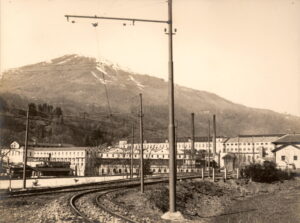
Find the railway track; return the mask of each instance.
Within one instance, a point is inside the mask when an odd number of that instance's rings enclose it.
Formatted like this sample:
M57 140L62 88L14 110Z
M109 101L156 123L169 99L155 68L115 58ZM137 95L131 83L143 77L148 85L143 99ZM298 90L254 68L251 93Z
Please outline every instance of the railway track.
M122 189L122 190L131 188L139 186L141 184L138 182L124 182L123 184L119 184L102 187L97 189L84 191L72 196L69 201L69 203L73 213L80 217L84 222L91 223L98 223L107 222L108 218L110 220L108 222L125 222L136 223L138 222L128 217L115 212L111 210L105 205L100 202L101 198L105 195L109 193L117 191ZM145 181L145 185L155 184L160 183L168 182L168 177L157 179L148 179ZM178 180L183 180L197 178L202 178L198 175L194 175L192 176L178 177ZM91 206L98 208L98 214L96 214L90 210ZM90 202L90 208L85 207L87 202ZM87 197L84 201L80 202L80 199L84 199L85 195ZM217 178L219 178L222 176L218 175ZM113 217L114 221L111 221ZM94 202L91 203L92 199Z
M128 179L103 182L89 184L55 188L48 188L26 191L20 191L5 195L5 197L1 195L1 199L6 200L7 197L7 202L12 202L41 203L46 208L41 208L39 212L36 213L37 219L41 219L53 221L60 221L85 222L129 222L134 222L135 216L125 211L120 211L117 205L115 206L105 195L117 190L123 190L127 188L135 187L140 185L139 178L135 178L134 180ZM145 178L145 184L153 184L163 182L167 182L169 178L158 176L160 177ZM197 175L181 176L178 176L178 180L184 179L201 178L201 176ZM124 214L125 216L118 215L118 213ZM112 206L106 205L108 202ZM41 202L41 200L45 200L45 202Z
M68 193L77 192L100 188L98 187L101 186L117 184L127 182L138 182L138 178L134 179L125 179L121 180L105 181L96 183L92 183L79 185L66 186L62 187L48 188L44 188L31 190L25 191L22 190L18 191L3 193L0 195L2 199L3 198L24 197L35 196L51 194Z

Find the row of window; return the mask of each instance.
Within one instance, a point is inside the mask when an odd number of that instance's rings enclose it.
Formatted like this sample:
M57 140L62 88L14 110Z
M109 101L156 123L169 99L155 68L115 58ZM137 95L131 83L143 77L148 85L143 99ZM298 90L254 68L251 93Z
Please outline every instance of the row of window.
M152 145L145 145L144 143L143 148L145 149L149 148L150 149L155 149L155 148L159 149L164 148L168 148L169 146L168 144L164 144ZM178 148L191 148L191 143L187 143L183 144L179 143L177 145ZM196 143L194 144L196 148L203 147L207 147L208 145L208 143ZM136 149L140 148L140 145L134 145L135 150ZM214 144L211 141L210 145Z
M244 143L239 142L241 143L226 143L227 146L232 145L232 146L235 145L256 145L254 144L259 145L267 145L272 143L268 142L262 143L264 142L250 143L249 142L247 143L244 142Z
M253 148L227 148L229 149L224 149L224 152L228 151L226 152L239 151L253 151ZM260 151L260 148L256 148L256 151Z
M49 156L49 154L54 155L84 155L84 152L77 152L71 151L73 152L67 151L68 152L61 151L60 152L30 152L30 156L31 154L32 153L35 155L42 155Z
M84 158L53 158L50 160L55 161L61 161L70 162L71 164L74 163L80 163L82 166L84 162ZM38 158L38 160L47 160L47 158Z
M99 154L99 157L108 158L110 157L115 158L123 158L127 157L130 158L130 154ZM169 158L169 155L161 155L156 154L152 155L144 155L144 158ZM187 155L177 155L177 158L189 158L189 156ZM133 157L136 158L141 157L137 154L134 154Z
M101 169L100 173L101 172L103 175L106 171L106 173L110 173L112 171L112 173L116 174L119 173L119 174L124 173L130 173L130 169L129 168L121 169L111 169L113 170L109 169L109 168L107 169ZM168 169L166 168L161 168L157 169L152 169L152 172L155 173L167 173L168 171ZM200 169L177 169L178 172L200 172ZM138 172L138 169L133 169L133 172Z
M284 161L286 160L286 156L282 155L284 156L281 156L281 160ZM297 156L293 156L293 160L296 161L298 160L298 157Z

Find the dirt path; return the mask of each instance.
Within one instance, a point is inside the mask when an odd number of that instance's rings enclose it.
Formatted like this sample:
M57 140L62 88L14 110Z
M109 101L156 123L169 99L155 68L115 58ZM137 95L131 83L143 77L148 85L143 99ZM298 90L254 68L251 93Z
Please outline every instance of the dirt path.
M238 222L249 223L291 223L300 222L300 186L286 190L278 191L272 194L260 195L247 199L234 202L233 204L226 208L226 210L220 215L206 220L211 223L234 223Z

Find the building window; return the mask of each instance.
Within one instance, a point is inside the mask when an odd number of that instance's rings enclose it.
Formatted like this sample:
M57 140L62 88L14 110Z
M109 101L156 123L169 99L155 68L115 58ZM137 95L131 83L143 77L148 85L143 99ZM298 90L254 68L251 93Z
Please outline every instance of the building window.
M285 156L281 156L281 160L284 161L285 160Z
M297 160L297 156L294 156L294 160Z

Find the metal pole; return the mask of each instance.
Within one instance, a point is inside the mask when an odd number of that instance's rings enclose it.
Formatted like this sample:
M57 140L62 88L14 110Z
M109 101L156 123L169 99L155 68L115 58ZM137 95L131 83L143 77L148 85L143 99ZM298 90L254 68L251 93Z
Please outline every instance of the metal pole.
M169 154L170 152L169 167L170 171L169 176L169 212L174 213L172 212L176 212L176 170L177 172L175 160L176 159L175 154L176 154L175 149L175 139L174 116L174 92L173 69L173 32L172 9L172 0L168 0L168 25L169 49L169 78L168 82L169 86Z
M140 146L141 144L140 153L140 177L141 189L141 193L144 193L144 172L143 155L143 115L142 98L142 94L139 94L140 98Z
M130 177L132 180L133 176L133 158L134 144L134 123L132 126L132 140L131 151L131 155L130 170Z
M133 18L129 18L111 17L96 16L92 16L76 15L65 15L68 21L70 17L71 18L88 19L93 19L110 20L126 21L137 22L142 22L159 23L168 23L168 21L160 20L153 20L145 19Z
M208 120L208 177L210 177L210 120Z
M23 164L23 189L26 189L26 173L27 157L27 149L28 139L29 123L29 109L30 109L28 105L27 116L26 125L25 140L25 144L23 160L24 161Z
M194 120L194 113L191 113L191 151L193 156L195 151L194 145L195 143L194 144L195 140L195 135Z
M252 137L252 162L255 163L255 148L253 136ZM275 152L275 154L276 154L276 153Z
M217 115L213 114L213 157L215 157L216 153L216 116Z
M9 170L9 191L10 193L12 189L11 188L11 167L9 163L9 157L7 163Z
M220 161L221 163L221 156L220 158L221 154L221 151L219 151L218 155L218 159L219 171L220 171L221 166Z

